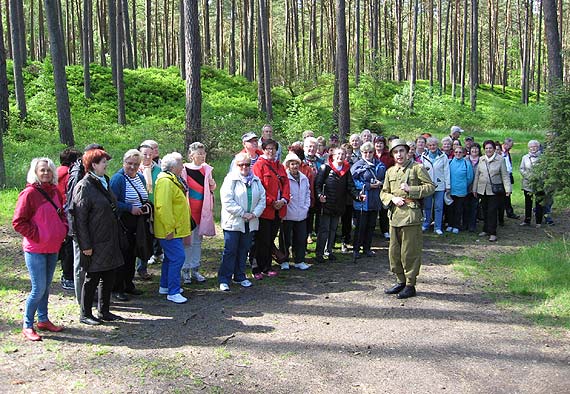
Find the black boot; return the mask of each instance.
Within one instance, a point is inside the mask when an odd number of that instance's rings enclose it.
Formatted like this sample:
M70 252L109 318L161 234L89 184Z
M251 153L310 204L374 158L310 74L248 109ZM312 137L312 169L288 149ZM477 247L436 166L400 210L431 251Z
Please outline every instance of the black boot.
M397 294L401 291L406 287L404 283L398 283L396 284L390 288L389 288L384 291L387 294Z
M80 316L80 322L84 324L91 325L100 325L101 323L101 321L93 316L94 315L87 315L83 316Z
M404 299L416 296L416 291L414 286L411 286L407 285L402 291L398 293L397 298L400 299Z

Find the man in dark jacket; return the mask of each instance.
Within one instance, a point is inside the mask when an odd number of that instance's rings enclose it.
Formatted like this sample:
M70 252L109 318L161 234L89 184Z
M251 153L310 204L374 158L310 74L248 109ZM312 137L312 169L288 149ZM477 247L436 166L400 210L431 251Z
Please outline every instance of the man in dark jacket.
M330 261L337 260L332 252L338 223L346 208L346 200L349 195L355 200L365 201L366 197L360 195L354 184L350 169L350 165L346 160L346 151L342 148L336 148L328 159L327 163L322 165L317 176L315 184L315 194L318 198L321 215L317 238L316 253L316 262L324 262L325 246Z

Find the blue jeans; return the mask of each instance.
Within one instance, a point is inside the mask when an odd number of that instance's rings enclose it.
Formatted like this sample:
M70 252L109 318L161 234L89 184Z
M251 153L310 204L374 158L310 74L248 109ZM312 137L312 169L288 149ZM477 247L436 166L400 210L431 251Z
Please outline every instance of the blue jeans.
M25 252L25 260L30 276L32 287L30 294L27 299L25 308L24 319L24 328L33 328L36 311L38 315L38 322L44 322L48 321L48 300L50 287L57 263L58 253L44 254Z
M218 273L218 282L221 283L229 284L233 276L234 281L240 282L246 279L245 271L247 254L250 248L253 233L248 230L246 225L246 234L239 231L228 231L224 230L224 248L222 256L222 261Z
M434 230L442 230L443 213L444 203L444 197L445 191L436 191L433 195L424 198L424 220L423 229L429 228L432 218L432 210L434 210L434 220L435 224L434 226Z
M164 257L161 269L160 287L168 288L168 295L174 295L179 294L180 290L181 268L185 259L184 247L182 238L174 238L170 240L162 239L158 240L164 252Z

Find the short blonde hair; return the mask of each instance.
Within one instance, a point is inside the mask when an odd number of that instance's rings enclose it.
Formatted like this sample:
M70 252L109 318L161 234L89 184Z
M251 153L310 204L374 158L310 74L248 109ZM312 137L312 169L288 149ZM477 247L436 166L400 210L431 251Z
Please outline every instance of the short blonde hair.
M248 161L250 164L251 162L251 158L248 153L242 152L241 152L234 156L234 167L238 167L238 162L241 161Z
M135 149L128 149L123 156L123 162L132 157L136 158L140 161L138 162L142 161L143 157L142 153L139 150Z
M45 156L40 158L36 158L32 159L27 175L27 183L31 184L40 183L40 181L36 173L37 168L38 164L42 162L46 162L51 171L53 175L52 179L51 184L56 185L58 184L58 179L56 167L53 161Z

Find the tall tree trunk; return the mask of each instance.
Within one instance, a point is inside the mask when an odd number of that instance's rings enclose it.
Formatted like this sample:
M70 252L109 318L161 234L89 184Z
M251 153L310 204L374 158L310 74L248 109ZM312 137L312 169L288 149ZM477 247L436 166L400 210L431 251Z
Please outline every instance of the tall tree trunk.
M50 54L52 59L54 79L56 102L60 138L60 142L68 146L75 146L71 117L70 107L65 68L65 55L63 43L62 31L59 25L58 11L56 8L56 2L48 0L44 0L44 5L49 35L50 45Z
M90 68L90 45L91 41L90 36L93 33L90 29L90 19L92 16L92 0L83 0L83 20L82 51L83 72L84 80L84 96L87 98L91 98L91 91Z
M105 14L104 10L105 4L104 0L97 0L97 5L96 9L98 21L99 36L100 46L100 60L101 66L106 67L107 65L106 55L108 50L107 46L109 42L107 35L107 30Z
M201 54L200 35L200 29L198 19L198 0L184 0L185 39L186 57L186 96L185 149L187 150L191 143L202 139L201 122L201 108L202 100L200 80L200 58Z
M416 78L417 64L417 35L418 13L418 0L414 0L413 23L413 28L411 46L411 63L409 79L409 107L410 113L414 113L414 98Z
M525 12L525 24L523 46L523 57L521 75L521 104L528 104L528 95L529 77L528 73L530 60L530 20L531 16L530 15L531 4L528 0L524 0Z
M508 39L511 21L510 0L506 0L506 24L503 39L504 43L503 52L503 61L502 82L502 93L505 93L508 80Z
M123 36L124 32L123 29L124 25L122 0L117 0L115 5L116 15L116 55L117 81L116 80L117 93L118 124L122 125L126 125L126 119L125 96L124 89L123 68L124 70L123 61L123 43L124 45Z
M468 22L468 0L464 1L463 35L462 61L461 70L461 99L460 101L463 106L465 102L465 80L466 76L467 56L467 44Z
M117 55L118 51L117 44L117 2L121 3L121 0L107 0L108 23L109 31L109 50L110 54L112 75L113 85L117 88Z
M354 60L355 68L355 84L358 86L360 78L360 40L361 42L360 35L360 0L356 0L355 5L355 56Z
M15 89L15 95L19 111L19 116L21 119L25 119L27 115L27 110L25 98L24 84L22 71L23 67L24 59L22 55L25 51L21 47L23 41L20 36L22 33L19 22L18 11L19 7L17 3L23 0L10 0L10 14L11 36L13 48L12 54L13 62L13 69Z
M263 69L264 99L265 103L266 121L271 122L273 117L272 108L271 86L270 59L269 30L267 4L267 0L259 0L259 24L262 62L259 67Z
M145 23L145 31L146 57L146 67L152 67L152 6L151 0L146 0Z
M19 26L20 24L19 31L20 33L19 38L21 42L19 47L21 51L22 64L27 64L27 54L26 37L25 20L24 15L25 15L24 11L24 7L23 0L19 0L15 3L18 10L16 15L17 15Z
M537 68L536 85L536 103L540 102L540 93L542 74L542 14L543 6L542 4L543 0L540 0L538 15L538 36L536 40L536 46L538 47L537 60L538 64Z
M9 124L8 122L9 114L9 98L6 59L6 52L4 44L4 33L2 19L2 5L0 1L0 189L6 186L6 178L3 143L3 135L7 132Z
M39 59L42 61L46 58L46 47L47 49L45 34L45 21L42 1L39 1L38 6L39 6L38 13L38 30L39 52ZM6 30L9 31L9 29ZM9 38L9 33L8 36Z
M403 54L403 37L404 33L403 28L403 15L402 10L403 4L402 0L394 0L396 5L397 37L397 72L397 76L396 81L401 82L404 77Z
M439 94L442 95L442 34L442 21L443 15L442 17L443 9L442 0L438 0L438 5L437 12L438 16L437 25L437 61L436 59L437 78L439 90Z
M350 115L349 96L348 73L348 63L347 42L346 31L345 0L336 0L336 30L337 41L336 45L338 81L339 103L339 109L338 126L341 141L346 141L347 137L350 133Z
M562 82L563 76L563 66L561 54L561 39L559 33L556 4L556 0L543 0L546 39L548 59L548 68L549 72L548 79L548 87L549 91L554 92Z
M224 68L223 47L223 4L222 0L216 0L216 37L215 41L216 47L216 66L219 70Z
M479 77L479 59L478 36L478 0L472 0L472 18L471 41L471 56L470 79L470 95L471 111L475 112L476 108L477 94L478 83Z
M310 23L309 32L309 36L310 68L310 74L315 84L317 80L317 64L318 60L317 37L317 20L316 16L317 10L317 0L311 0Z
M442 83L442 87L441 92L444 93L446 92L447 78L447 66L448 52L447 54L448 46L448 38L450 17L451 5L453 0L447 0L446 22L445 23L444 47L443 52L443 62ZM450 56L453 57L453 51ZM452 45L449 46L452 48ZM453 73L450 74L453 75Z
M29 9L30 17L30 56L32 61L36 60L36 44L35 40L34 11L34 1L30 0L30 5Z
M205 64L209 65L211 61L211 43L210 30L209 17L210 19L209 12L209 0L203 0L202 3L203 26L204 56L203 60ZM248 0L253 1L255 0Z
M184 0L179 0L179 48L180 70L181 79L186 80L186 55L185 40L186 36L185 29L186 22L184 10L185 9Z
M132 0L132 31L133 53L133 59L134 63L133 65L135 69L138 68L138 42L137 37L138 33L137 33L136 0Z
M235 75L236 71L236 55L235 48L236 42L235 38L236 32L236 20L237 16L236 7L236 0L231 0L231 21L230 38L229 51L230 49L229 58L229 71L230 75Z
M12 30L11 25L11 11L10 0L5 0L6 18L7 45L8 46L7 53L7 58L12 58L13 60L13 50L11 34Z

